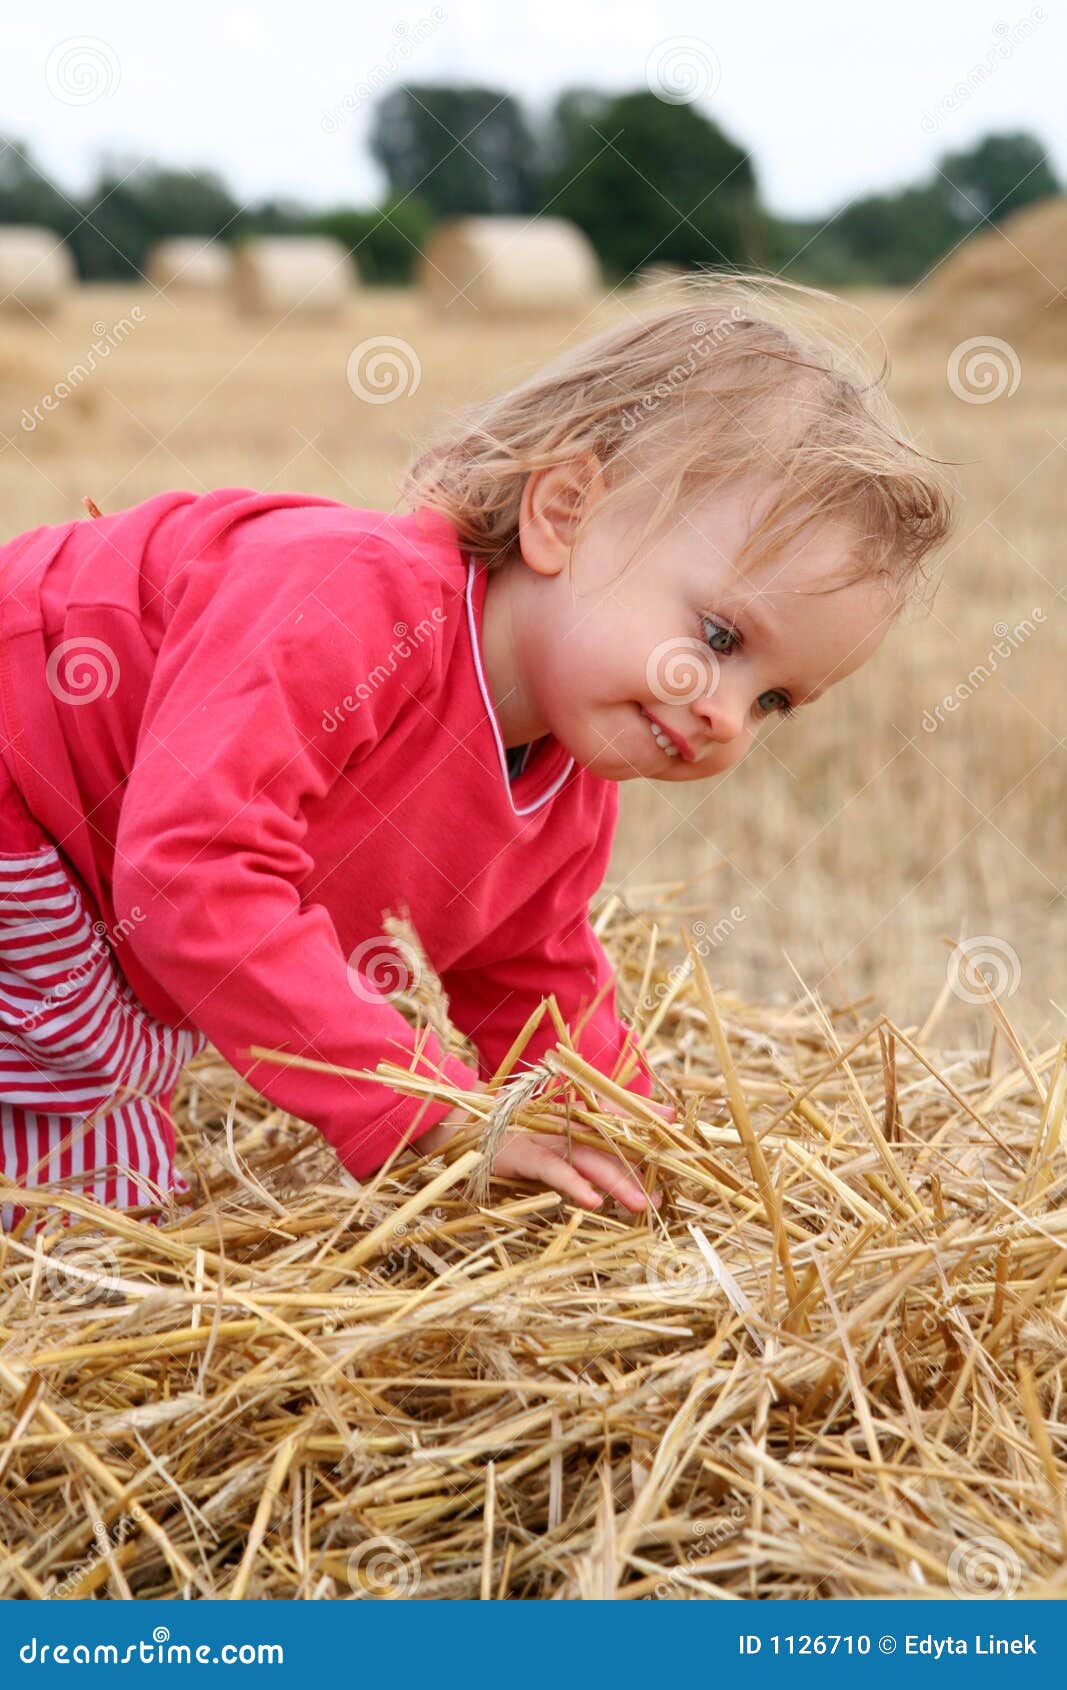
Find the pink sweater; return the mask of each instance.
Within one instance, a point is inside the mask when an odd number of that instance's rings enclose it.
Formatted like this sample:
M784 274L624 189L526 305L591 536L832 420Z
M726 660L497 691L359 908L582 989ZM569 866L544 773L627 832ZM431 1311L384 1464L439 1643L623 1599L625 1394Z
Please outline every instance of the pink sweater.
M488 576L461 553L453 525L429 509L399 518L306 495L223 488L201 496L171 491L112 515L31 530L0 550L0 750L29 807L83 878L133 991L150 1012L169 1025L199 1028L268 1099L316 1126L359 1178L381 1166L395 1146L437 1124L449 1106L405 1097L380 1080L278 1065L249 1055L254 1043L350 1070L371 1070L383 1059L428 1075L437 1064L461 1087L492 1074L540 998L553 992L586 1060L647 1097L652 1079L616 1010L611 966L587 919L607 866L618 809L617 786L580 768L552 736L538 742L523 771L511 784L481 658L481 623ZM448 994L451 1021L474 1041L480 1067L446 1056L434 1035L418 1037L387 995L405 980L405 957L382 923L387 912L408 915ZM556 1039L547 1011L523 1058L534 1062Z

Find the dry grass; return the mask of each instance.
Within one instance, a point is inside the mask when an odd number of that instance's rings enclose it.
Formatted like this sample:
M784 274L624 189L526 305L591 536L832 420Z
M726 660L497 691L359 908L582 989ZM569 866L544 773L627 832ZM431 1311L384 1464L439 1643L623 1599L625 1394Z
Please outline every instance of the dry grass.
M402 1162L358 1188L313 1132L270 1110L209 1052L188 1068L176 1113L192 1191L158 1227L72 1202L85 1222L6 1244L0 1295L0 1596L560 1598L1060 1595L1067 1590L1063 1391L1067 1239L1064 1176L1065 1045L1027 1051L994 1000L987 1009L997 1040L985 1051L938 1051L924 1029L804 996L783 1013L717 991L666 909L654 940L612 900L599 921L653 1064L681 1107L670 1127L633 1099L611 1111L589 1100L586 1068L561 1044L550 1089L517 1107L522 1126L587 1134L652 1168L667 1197L656 1220L573 1209L553 1193L493 1185L488 1203L474 1204L487 1121L437 1159ZM496 1110L516 1103L505 1083Z

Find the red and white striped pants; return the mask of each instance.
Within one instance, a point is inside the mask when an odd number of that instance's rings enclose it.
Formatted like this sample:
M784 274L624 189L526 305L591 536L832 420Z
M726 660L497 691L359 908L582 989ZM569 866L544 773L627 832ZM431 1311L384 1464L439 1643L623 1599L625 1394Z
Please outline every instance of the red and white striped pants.
M32 817L0 759L0 1171L17 1184L74 1192L119 1207L159 1204L171 1190L189 1189L174 1164L175 1136L169 1113L170 1094L185 1062L207 1043L200 1031L174 1029L154 1019L141 1004L122 975L102 922L94 920L81 881ZM0 1230L14 1228L27 1212L5 1196L0 1183ZM48 1211L36 1211L41 1225Z

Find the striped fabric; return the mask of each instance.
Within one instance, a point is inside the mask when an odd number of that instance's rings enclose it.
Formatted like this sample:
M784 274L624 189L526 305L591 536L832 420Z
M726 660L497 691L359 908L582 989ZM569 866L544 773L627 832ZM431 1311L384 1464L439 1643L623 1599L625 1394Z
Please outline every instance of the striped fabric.
M0 846L19 845L19 850L0 849L0 1171L19 1184L57 1186L120 1207L159 1203L171 1191L189 1188L173 1164L175 1141L166 1105L183 1066L207 1041L199 1031L170 1028L149 1015L122 976L102 922L93 922L84 891L56 848L37 828L0 763ZM0 1230L15 1227L26 1212L11 1201L0 1203Z

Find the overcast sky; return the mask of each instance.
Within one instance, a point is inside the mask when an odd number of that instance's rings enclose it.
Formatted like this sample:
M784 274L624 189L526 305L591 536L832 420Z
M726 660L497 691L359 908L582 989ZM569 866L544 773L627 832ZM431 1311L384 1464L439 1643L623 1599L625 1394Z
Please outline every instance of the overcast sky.
M192 0L164 9L135 0L92 6L81 0L46 0L44 7L5 7L0 132L23 139L61 188L82 191L104 152L217 169L241 201L285 193L314 206L373 202L383 183L366 150L371 90L406 80L476 80L513 91L537 111L562 87L585 84L615 90L654 85L673 99L694 101L754 156L765 200L776 211L803 216L830 210L852 195L903 183L927 172L940 153L969 143L989 129L1026 127L1041 136L1060 175L1067 177L1067 102L1063 97L1063 67L1067 59L1067 10L1055 0L1031 7L1009 0L999 7L969 0L894 0L878 17L849 0L775 0L719 7L683 0L642 5L601 0L539 0L535 18L502 0L306 0L298 6L278 0Z

